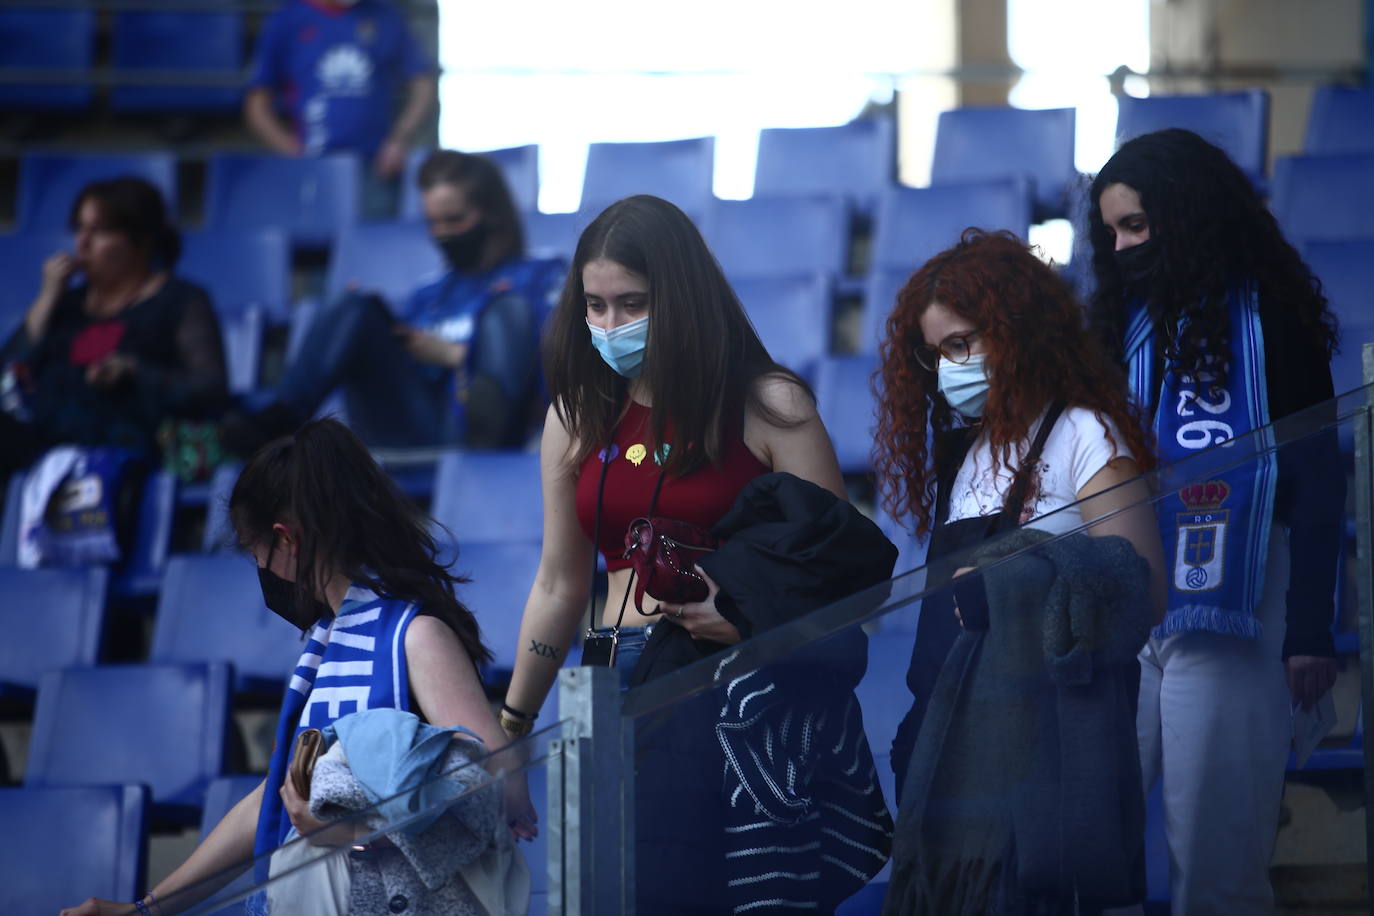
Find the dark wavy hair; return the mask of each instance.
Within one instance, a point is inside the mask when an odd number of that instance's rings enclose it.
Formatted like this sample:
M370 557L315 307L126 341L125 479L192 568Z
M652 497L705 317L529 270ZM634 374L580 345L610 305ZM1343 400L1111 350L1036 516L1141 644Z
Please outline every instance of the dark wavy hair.
M626 396L627 381L610 368L593 347L587 327L583 268L591 261L606 259L649 279L649 324L643 376L652 400L650 430L655 443L665 443L670 421L674 445L664 469L673 476L685 475L706 463L720 464L733 423L742 422L745 405L780 427L790 423L760 401L753 382L763 373L784 376L811 394L804 380L774 361L758 337L728 281L692 221L675 205L654 196L640 195L623 199L604 210L581 234L559 304L551 317L544 343L545 374L556 413L577 443L576 463L610 440Z
M146 255L153 269L172 270L179 259L182 247L180 234L170 220L167 207L162 194L153 184L141 178L129 176L91 182L77 194L69 214L69 227L75 232L81 206L90 199L98 205L102 220L111 228L124 234Z
M297 432L268 443L247 462L234 487L229 501L229 516L241 547L273 543L273 525L281 521L299 529L298 565L295 580L295 599L299 607L321 595L329 576L337 570L385 597L411 601L450 625L476 666L489 662L494 657L482 642L475 618L453 594L453 587L468 580L453 574L438 561L438 548L424 516L383 472L354 433L338 421L326 418L305 423Z
M884 506L896 517L911 515L918 537L932 532L938 467L946 467L952 458L954 413L937 390L937 374L919 364L914 351L925 342L919 321L930 305L936 302L972 322L986 351L985 364L991 383L981 420L997 467L1010 468L1016 464L1015 446L1028 437L1031 425L1052 400L1092 410L1100 420L1111 422L1125 441L1121 443L1144 471L1154 466L1153 452L1137 411L1129 401L1124 373L1084 325L1082 309L1066 282L1012 233L967 229L958 244L930 259L900 290L880 348L881 365L874 383L878 393L877 466L884 493ZM1013 480L1017 483L1030 468L1017 468Z
M1167 327L1186 319L1187 329L1167 355L1172 368L1189 375L1206 368L1207 341L1229 341L1229 322L1226 306L1227 290L1241 283L1255 282L1260 298L1295 312L1306 338L1291 343L1311 348L1329 359L1337 346L1337 327L1320 284L1283 233L1248 177L1222 150L1189 130L1169 129L1140 136L1123 144L1092 180L1087 217L1096 285L1089 304L1092 324L1117 359L1121 357L1129 302L1114 254L1115 238L1101 218L1100 199L1105 189L1120 182L1137 192L1148 221L1150 238L1159 249L1158 268L1146 296L1152 316Z
M418 169L417 184L422 192L442 183L461 187L471 202L481 213L487 228L487 236L482 259L483 267L490 267L506 259L523 256L525 246L523 228L512 195L500 169L492 160L483 156L451 150L437 150L427 157Z

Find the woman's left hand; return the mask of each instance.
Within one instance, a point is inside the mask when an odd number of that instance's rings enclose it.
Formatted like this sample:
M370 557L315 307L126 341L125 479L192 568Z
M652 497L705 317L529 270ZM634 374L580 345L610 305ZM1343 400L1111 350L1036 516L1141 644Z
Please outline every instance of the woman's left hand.
M103 359L87 366L86 373L87 382L98 387L112 387L133 376L137 368L137 362L134 356L117 352L110 354Z
M1300 705L1304 711L1309 711L1335 683L1337 672L1337 664L1335 659L1329 657L1296 655L1288 658L1285 664L1287 679L1293 702Z
M720 587L698 566L694 566L696 571L708 585L708 595L704 601L682 604L659 603L657 609L664 617L685 630L693 639L705 639L729 645L741 642L741 636L737 628L720 614L715 605L715 599Z
M321 830L329 823L317 819L311 814L308 801L300 795L291 779L287 777L279 791L288 817L299 834L306 838L306 842L314 846L336 846L349 844L352 840L354 832L349 824L338 824L335 829Z

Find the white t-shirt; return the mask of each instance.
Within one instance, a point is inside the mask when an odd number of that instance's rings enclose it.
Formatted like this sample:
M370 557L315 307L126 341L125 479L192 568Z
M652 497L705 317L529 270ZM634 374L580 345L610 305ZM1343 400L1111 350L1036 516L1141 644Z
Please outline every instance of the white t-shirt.
M1021 520L1024 524L1077 501L1079 490L1111 461L1118 457L1132 457L1120 434L1110 420L1100 421L1092 410L1070 406L1064 410L1045 442L1038 472L1031 480ZM980 434L966 456L953 484L948 522L999 514L1016 468L999 467L994 479L993 456L985 435ZM1081 514L1076 507L1036 523L1031 527L1057 534L1072 530L1082 525ZM1032 425L1029 436L1012 450L1015 461L1027 452L1043 418ZM1108 440L1107 429L1114 439Z

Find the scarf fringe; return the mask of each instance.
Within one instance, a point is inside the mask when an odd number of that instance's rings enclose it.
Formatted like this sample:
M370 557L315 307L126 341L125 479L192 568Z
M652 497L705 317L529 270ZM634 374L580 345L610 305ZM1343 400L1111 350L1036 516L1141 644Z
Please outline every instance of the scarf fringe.
M1191 604L1169 610L1164 622L1154 627L1151 632L1152 638L1160 639L1183 632L1204 631L1253 639L1259 639L1262 634L1262 626L1250 611L1227 610L1214 606Z

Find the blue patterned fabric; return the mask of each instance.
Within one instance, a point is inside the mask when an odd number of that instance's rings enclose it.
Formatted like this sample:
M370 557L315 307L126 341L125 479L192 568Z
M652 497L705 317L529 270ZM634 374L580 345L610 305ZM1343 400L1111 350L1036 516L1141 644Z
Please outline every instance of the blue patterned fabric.
M1133 393L1140 403L1149 404L1157 396L1154 424L1166 494L1157 505L1161 533L1170 569L1168 610L1164 622L1154 629L1154 637L1199 630L1257 638L1262 629L1253 612L1262 593L1277 480L1277 460L1274 454L1254 455L1272 442L1265 370L1264 342L1255 291L1237 288L1228 295L1229 343L1225 352L1213 355L1210 364L1221 372L1199 372L1196 377L1167 369L1158 355L1160 333L1145 307L1137 306L1127 330L1125 351ZM1183 471L1193 482L1183 486L1168 483L1168 467L1188 458ZM1251 434L1260 437L1238 453L1233 440ZM1214 385L1218 374L1225 374L1224 386Z

